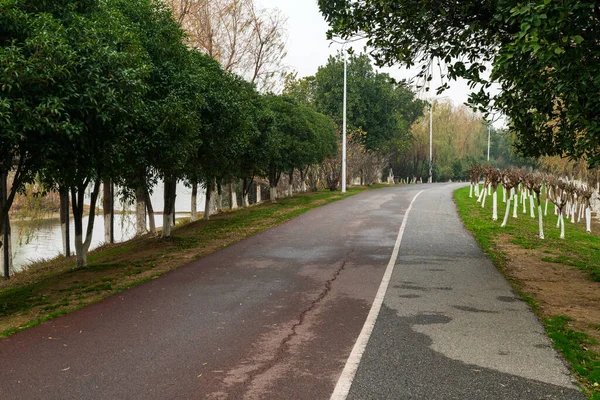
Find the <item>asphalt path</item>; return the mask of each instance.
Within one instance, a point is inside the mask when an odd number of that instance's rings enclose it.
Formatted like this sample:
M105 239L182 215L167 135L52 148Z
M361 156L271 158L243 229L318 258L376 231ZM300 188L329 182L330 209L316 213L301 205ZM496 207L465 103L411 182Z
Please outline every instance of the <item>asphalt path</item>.
M422 188L414 186L370 191L315 209L292 220L155 279L73 313L0 340L0 399L327 399L331 393L367 315L389 259L404 212L415 193Z
M456 216L451 194L456 185L416 185L370 191L315 209L299 217L148 282L80 310L0 340L0 399L327 399L331 395L362 328L389 261L406 210L416 193L424 189L410 214L392 280L371 337L351 387L349 399L443 399L447 398L576 399L583 398L572 384L570 375L546 338L539 322L477 247Z
M552 348L541 324L529 307L514 291L488 258L482 253L474 239L465 229L458 217L451 193L461 184L435 186L424 192L415 203L409 215L399 254L381 310L353 381L348 399L583 399L563 361Z

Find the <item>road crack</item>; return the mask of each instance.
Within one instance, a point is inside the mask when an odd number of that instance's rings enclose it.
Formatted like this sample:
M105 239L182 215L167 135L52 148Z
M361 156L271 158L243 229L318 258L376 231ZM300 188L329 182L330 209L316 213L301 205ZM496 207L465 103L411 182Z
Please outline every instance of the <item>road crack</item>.
M300 314L296 323L293 324L290 331L286 337L281 340L277 347L274 357L261 367L249 373L245 380L241 384L242 387L246 387L251 384L255 378L265 373L275 366L284 356L288 350L290 341L298 334L298 328L304 324L307 315L313 311L327 296L331 291L333 284L344 270L349 259L354 250L352 250L347 253L345 258L341 264L330 279L325 282L325 287L321 292Z

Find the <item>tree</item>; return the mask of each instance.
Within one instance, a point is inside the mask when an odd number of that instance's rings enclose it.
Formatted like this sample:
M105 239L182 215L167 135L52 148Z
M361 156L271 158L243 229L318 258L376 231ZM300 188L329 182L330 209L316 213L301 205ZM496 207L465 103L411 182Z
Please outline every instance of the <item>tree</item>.
M366 133L359 138L368 150L386 150L392 140L407 139L406 135L411 125L422 113L424 103L415 99L414 95L404 82L396 83L389 75L375 72L370 60L364 53L360 55L351 55L348 61L347 115L348 129L352 131L361 131ZM319 68L314 80L314 104L316 110L332 117L337 126L342 126L343 106L343 56L339 54L335 57L330 57L327 64Z
M469 101L471 105L486 113L494 110L502 112L510 119L509 130L515 134L518 148L523 154L536 157L542 155L565 155L576 159L585 156L591 167L600 164L600 126L597 113L600 66L597 62L600 49L596 38L600 32L600 6L594 2L537 0L523 3L515 1L464 1L460 2L440 1L390 0L361 2L330 0L319 0L320 9L331 26L328 36L338 35L346 39L358 33L368 38L368 45L379 65L403 64L409 67L417 65L421 67L420 77L427 81L431 79L432 68L435 63L446 68L445 76L451 79L466 78L477 91L471 94ZM488 90L495 81L503 90L493 97ZM489 64L493 64L490 79L484 77ZM438 93L448 87L447 81L438 89Z
M72 65L76 57L75 53L69 45L66 32L59 20L49 13L35 13L37 2L3 2L0 7L0 181L6 186L8 173L14 173L11 188L5 187L4 193L0 198L0 233L10 231L8 214L17 192L23 188L25 183L32 181L35 175L44 164L47 150L53 146L51 138L56 132L75 132L77 128L71 122L65 108L66 96L62 90L72 71ZM3 246L4 238L0 238L0 250ZM4 277L8 277L8 269Z
M282 61L285 56L285 28L286 20L277 9L259 9L253 0L168 0L176 17L188 34L190 46L200 50L219 62L225 70L240 75L263 91L270 91L276 83L274 78L285 70Z
M110 176L111 167L119 159L114 143L128 128L128 123L137 111L137 106L145 90L143 81L147 71L143 51L129 23L112 3L89 2L85 9L79 10L73 6L59 11L62 18L59 22L66 43L73 53L73 57L68 64L68 74L62 82L56 82L68 125L43 138L43 143L50 143L44 154L44 165L40 172L43 180L52 186L69 188L75 228L75 244L78 266L85 266L94 224L95 208L101 181L105 176ZM83 230L84 194L89 184L92 184L89 219L85 234Z

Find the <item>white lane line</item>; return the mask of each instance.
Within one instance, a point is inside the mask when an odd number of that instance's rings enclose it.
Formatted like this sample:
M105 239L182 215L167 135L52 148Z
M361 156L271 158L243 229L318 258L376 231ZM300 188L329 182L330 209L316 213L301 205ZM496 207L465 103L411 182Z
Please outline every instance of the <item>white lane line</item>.
M409 214L415 201L419 195L426 190L422 190L415 195L406 211L402 221L392 254L381 283L376 295L369 313L358 338L346 363L341 375L329 400L346 400L352 383L362 357L372 332L389 285L396 261Z

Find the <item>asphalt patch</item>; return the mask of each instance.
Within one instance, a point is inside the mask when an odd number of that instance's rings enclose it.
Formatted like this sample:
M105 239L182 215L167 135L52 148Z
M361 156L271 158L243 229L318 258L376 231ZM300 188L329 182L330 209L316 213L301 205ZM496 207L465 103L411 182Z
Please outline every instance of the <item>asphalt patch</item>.
M527 379L451 359L431 349L432 340L427 336L414 331L411 326L422 323L429 318L430 322L437 319L441 322L444 316L438 315L424 315L409 317L398 317L395 311L383 304L380 314L350 390L348 399L372 400L393 399L427 399L512 400L516 399L525 400L551 399L556 400L585 400L583 394L577 390Z

